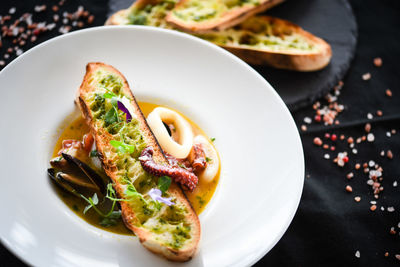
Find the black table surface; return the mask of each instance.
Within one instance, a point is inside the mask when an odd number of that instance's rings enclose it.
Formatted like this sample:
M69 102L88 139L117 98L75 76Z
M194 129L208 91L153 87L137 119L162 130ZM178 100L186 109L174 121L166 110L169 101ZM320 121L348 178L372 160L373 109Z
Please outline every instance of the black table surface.
M400 266L400 164L400 126L400 2L396 0L350 0L358 25L358 42L354 59L348 72L343 80L344 84L335 102L345 108L336 118L340 124L327 125L313 120L317 112L311 105L292 113L300 132L304 149L306 169L303 195L297 212L288 230L274 248L254 265L259 266ZM63 7L74 11L80 4L96 16L92 25L101 25L104 21L109 8L107 0L67 0L58 13L62 14ZM382 179L378 181L382 190L376 199L372 188L367 183L368 175L362 166L359 170L354 169L356 163L378 165L382 168ZM16 6L18 12L32 12L35 5L45 3L50 6L57 1L9 1L2 1L0 8L0 15L6 15L11 7ZM10 253L6 248L0 245L0 266L24 266L23 262ZM348 162L342 168L333 161L339 152L348 152ZM57 30L40 35L35 44L41 42L59 34ZM357 143L357 139L367 135L365 128L366 123L372 124L368 140ZM7 52L7 43L3 40L3 46L0 50L0 61ZM328 149L313 144L314 137L319 137ZM380 57L383 63L381 67L377 67L372 63L375 57ZM325 133L337 135L337 140L325 139ZM328 105L326 98L322 98L318 101L321 106ZM370 73L370 80L361 79L364 73ZM349 145L347 141L349 137L353 138L355 145ZM391 97L386 94L387 88L393 93ZM351 186L352 192L345 191L347 185ZM388 149L392 152L393 158L387 156ZM33 44L25 44L25 50L33 46ZM6 64L13 58L12 54L8 59L4 59ZM347 179L348 173L353 173L353 178ZM51 15L41 14L44 19ZM355 202L356 197L360 197L361 201ZM344 141L339 137L345 135ZM340 21L340 13L336 17Z

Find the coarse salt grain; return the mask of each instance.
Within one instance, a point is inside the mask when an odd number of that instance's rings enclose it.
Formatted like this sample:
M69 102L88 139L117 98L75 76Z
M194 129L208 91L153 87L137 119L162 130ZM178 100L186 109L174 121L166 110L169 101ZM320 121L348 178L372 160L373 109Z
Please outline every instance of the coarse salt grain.
M380 153L380 156L383 156L381 157L385 156L385 151L383 149Z
M361 201L361 197L357 196L353 199L357 202L360 202Z
M371 79L371 75L369 72L364 74L363 73L362 78L364 81L369 80Z
M367 140L368 142L372 142L376 139L375 138L374 134L370 133L367 135Z
M369 203L374 205L378 203L375 201L369 201L371 202Z
M355 257L360 258L360 251L357 250L355 253Z
M388 97L392 97L392 91L390 89L386 89L386 91L385 92Z
M390 132L386 132L386 136L389 137L391 137L391 133Z
M379 57L377 57L373 59L373 64L377 67L381 67L383 62L381 58Z
M393 183L393 187L397 187L397 181L394 181Z
M324 154L324 158L326 159L330 159L330 155L328 154Z
M357 154L358 153L357 149L353 148L355 149L352 149L352 152L353 154Z
M387 211L390 212L394 212L395 210L393 206L389 207L387 207Z
M373 115L370 113L368 113L367 116L368 119L373 119Z
M367 184L372 186L374 182L372 179L368 179L370 180L367 180Z
M382 172L378 170L372 170L370 171L369 172L369 178L377 177L375 178L377 178L382 176Z
M38 5L34 7L34 11L37 12L41 12L45 10L46 10L46 5L39 5L41 6Z
M372 167L375 166L375 162L372 160L370 160L368 164L370 166L368 167Z
M322 145L322 141L319 137L315 137L313 141L314 144L318 146L321 146Z
M312 121L313 120L309 117L306 117L303 119L305 123L310 124Z
M396 254L395 257L397 260L400 260L400 254Z
M9 14L14 14L16 12L16 8L15 7L11 7L9 10Z
M382 205L381 207L381 211L384 211L385 209Z
M391 227L390 230L390 234L394 235L395 234L396 234L395 228L393 227Z

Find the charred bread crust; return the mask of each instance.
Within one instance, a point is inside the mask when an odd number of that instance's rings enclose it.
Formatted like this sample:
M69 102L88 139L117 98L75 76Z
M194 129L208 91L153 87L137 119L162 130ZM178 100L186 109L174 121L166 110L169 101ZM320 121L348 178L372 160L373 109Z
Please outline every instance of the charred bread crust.
M123 75L117 70L111 66L100 62L95 63L88 63L86 67L86 73L79 89L76 101L87 123L90 127L92 133L95 137L97 149L101 154L101 158L102 164L106 173L111 179L114 187L119 197L122 196L123 188L116 176L116 168L113 163L105 158L103 151L105 146L109 146L111 135L103 129L97 129L93 122L93 117L89 107L84 98L85 94L96 89L88 83L88 80L98 68L106 69L122 78L124 94L130 96L133 100L131 103L138 118L141 130L149 144L153 146L154 150L154 160L159 163L169 164L164 155L160 146L151 131L130 89L127 81ZM175 197L179 202L185 206L188 211L185 218L190 224L193 230L191 232L192 237L191 242L178 249L168 247L153 239L151 231L142 227L138 227L136 223L138 220L134 212L130 207L126 201L120 201L123 221L127 227L133 231L139 239L143 246L155 253L173 261L186 261L191 259L196 252L200 239L201 232L199 219L186 197L182 189L177 184L172 183L168 191L170 195Z
M166 21L172 25L176 28L190 33L207 33L207 32L223 30L236 25L250 17L256 14L264 11L271 8L285 0L262 0L260 4L253 6L246 6L239 8L234 9L224 13L218 19L214 19L210 21L206 21L198 22L192 21L186 22L180 19L175 15L173 11L178 9L185 4L188 0L184 0L179 2L171 12L166 16Z

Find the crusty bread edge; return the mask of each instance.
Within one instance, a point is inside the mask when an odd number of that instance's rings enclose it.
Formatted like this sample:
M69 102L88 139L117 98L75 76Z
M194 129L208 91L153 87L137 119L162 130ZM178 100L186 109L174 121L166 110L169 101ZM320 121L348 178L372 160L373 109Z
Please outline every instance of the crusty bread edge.
M268 51L260 49L241 47L230 45L219 45L250 64L261 65L265 64L277 68L290 70L307 72L320 70L328 65L332 56L331 46L324 40L306 31L299 26L286 20L268 16L258 16L259 18L269 22L272 21L276 24L278 23L292 29L296 33L301 35L311 42L319 47L319 52L302 53L298 53L291 51Z
M222 30L236 25L250 17L256 14L264 11L271 8L285 0L264 0L261 4L253 7L251 6L247 6L233 10L223 14L223 16L216 20L203 22L185 22L181 20L174 15L172 11L168 13L165 19L169 23L178 29L190 33L206 33L218 30ZM184 4L185 0L178 3L175 7L176 8Z
M127 19L129 11L131 11L128 9L122 9L124 10L120 10L115 13L108 18L105 23L106 26L111 25L123 25L128 24L128 19Z
M192 222L192 242L177 250L162 245L151 239L151 232L143 228L135 226L132 222L136 219L135 215L130 208L128 204L124 201L120 202L121 205L122 217L127 227L133 231L137 236L142 244L149 250L170 260L175 261L189 261L195 254L200 241L201 231L200 223L198 217L186 197L182 189L177 184L172 183L169 189L169 193L178 199L180 203L186 206L188 211L187 220ZM88 63L86 67L86 73L82 83L78 91L78 95L76 101L87 123L90 127L92 133L95 137L97 147L100 152L103 149L100 147L104 142L97 132L93 123L93 118L89 109L82 97L85 91L85 87L88 78L97 67L105 67L111 70L123 78L124 88L125 93L128 93L133 100L132 103L135 113L140 121L141 130L146 136L146 140L151 143L154 149L154 157L156 161L167 163L167 160L164 155L161 148L150 129L132 93L125 77L116 69L110 66L100 62ZM122 188L116 178L115 168L100 154L100 158L106 174L111 178L116 188L116 192L122 192Z

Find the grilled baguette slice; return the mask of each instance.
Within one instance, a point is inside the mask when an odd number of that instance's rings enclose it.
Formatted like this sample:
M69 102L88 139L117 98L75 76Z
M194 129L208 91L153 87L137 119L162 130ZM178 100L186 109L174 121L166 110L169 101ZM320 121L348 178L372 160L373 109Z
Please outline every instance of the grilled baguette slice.
M205 34L195 34L199 37L214 43L228 50L249 63L259 65L269 65L276 68L300 71L315 71L323 68L329 64L332 54L331 48L329 44L323 40L302 29L302 28L288 21L272 17L258 15L249 18L243 22L233 27L223 30L210 32ZM138 24L166 28L171 29L175 29L172 25L167 23L165 17L174 9L174 2L163 0L138 0L128 9L117 12L108 19L106 25Z
M241 0L181 0L175 7L166 17L166 21L172 24L178 29L188 32L195 33L204 33L217 30L223 30L239 23L256 14L264 11L284 1L285 0L249 0L245 1Z
M323 68L329 64L332 54L330 45L322 39L317 37L306 31L297 25L285 20L267 16L255 16L248 19L235 27L220 31L196 36L212 42L224 48L251 64L261 65L259 64L269 65L276 68L300 71L315 71Z
M162 203L154 201L146 194L150 189L156 187L158 178L147 173L142 168L138 158L142 150L147 146L152 146L154 150L154 161L160 164L169 165L160 147L147 124L145 119L123 75L117 70L111 66L103 63L88 63L84 79L78 91L76 102L80 108L85 119L95 137L97 149L105 171L110 178L117 193L124 201L120 201L122 217L127 227L136 234L143 246L153 252L173 261L186 261L192 258L195 253L199 243L201 230L199 220L180 187L173 182L166 194L176 204L169 207ZM124 113L115 108L110 97L114 94L121 99L128 99L128 103L124 102L131 111L133 118L131 122L125 122ZM110 144L111 139L136 147L133 153L122 150L118 150ZM120 122L116 121L115 113L120 118Z

